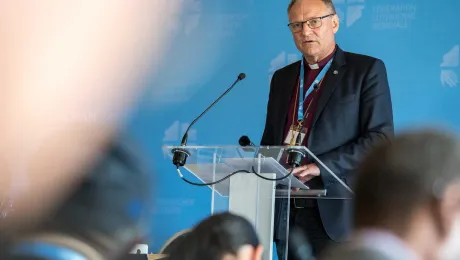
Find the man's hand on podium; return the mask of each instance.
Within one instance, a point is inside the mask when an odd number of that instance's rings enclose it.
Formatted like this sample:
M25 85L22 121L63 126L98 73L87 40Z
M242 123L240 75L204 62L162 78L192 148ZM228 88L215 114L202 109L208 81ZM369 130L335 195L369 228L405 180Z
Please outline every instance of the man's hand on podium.
M320 175L320 170L316 164L315 163L311 163L311 164L304 165L296 168L294 169L292 174L296 177L303 183L304 183L310 180L315 177ZM296 189L292 189L295 191L299 190L298 188L294 188Z

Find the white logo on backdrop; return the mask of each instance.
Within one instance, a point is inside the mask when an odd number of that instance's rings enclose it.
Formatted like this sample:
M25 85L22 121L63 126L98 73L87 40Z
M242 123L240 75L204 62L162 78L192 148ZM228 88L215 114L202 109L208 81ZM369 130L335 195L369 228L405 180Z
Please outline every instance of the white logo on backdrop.
M416 17L417 5L412 3L398 3L396 4L382 4L373 6L372 9L373 13L372 18L372 28L375 30L400 29L406 29L410 27L411 23Z
M185 208L189 208L195 206L196 202L196 200L191 198L157 198L155 201L156 204L155 207L152 207L152 214L157 215L173 215L180 214L184 213L185 209Z
M181 122L177 120L174 122L164 131L163 142L164 145L171 145L176 146L180 145L180 143L185 132L189 125L189 123L185 122L181 123ZM187 145L194 145L197 140L197 133L196 129L191 128L188 133ZM170 151L167 151L163 150L165 157L171 156L171 155Z
M337 14L341 22L345 22L346 27L351 27L357 20L361 18L363 10L365 7L364 2L365 4L365 0L333 0L334 6L335 4Z
M287 65L295 62L299 60L300 60L300 55L296 53L288 53L288 54L284 51L280 52L276 57L271 60L269 70L268 68L269 76L269 85L270 83L273 75L275 71L286 66Z
M185 122L181 122L177 120L164 131L163 144L166 145L179 146L183 136L189 125L189 123ZM190 155L196 159L194 160L199 160L202 162L207 162L212 163L214 154L216 149L201 149L197 150L193 149L189 149ZM193 146L197 145L197 129L191 128L188 133L187 146ZM163 150L163 153L166 159L172 156L171 151Z
M228 37L232 37L236 36L239 28L243 25L244 21L248 19L249 15L245 12L236 12L238 13L230 12L214 13L210 21L215 25L218 24L218 30L213 31L212 34L216 37L221 38ZM179 0L184 2L184 10L186 10L179 22L175 24L175 28L177 31L182 33L186 36L192 35L198 28L205 18L202 18L203 14L203 0ZM232 4L228 4L229 6Z
M239 32L248 17L248 10L243 8L230 8L238 5L230 1L223 1L215 6L207 6L205 0L170 0L174 1L182 1L185 12L175 20L167 21L164 26L172 26L174 30L173 40L165 58L161 65L161 71L153 76L153 83L148 90L152 100L147 105L158 108L180 104L190 101L199 90L206 86L206 82L210 81L222 67L224 61L237 50L235 42L239 40Z
M183 135L188 127L190 123L182 123L177 120L164 131L163 143L173 143L173 145L179 145ZM197 132L196 130L192 128L188 133L188 143L186 144L190 145L195 141L197 140Z
M185 12L181 15L181 19L177 21L170 21L170 26L172 26L176 33L184 34L188 36L189 35L198 28L202 14L202 4L201 0L180 0L180 1L184 7Z
M200 21L202 10L202 5L201 1L195 0L190 0L189 3L189 12L188 16L185 16L183 21L184 27L184 33L187 35L191 34L196 28L197 30Z
M459 82L458 75L454 70L458 70L460 58L460 47L459 45L455 45L452 49L447 52L443 57L442 62L440 65L441 69L441 73L440 77L442 85L452 87L456 86Z

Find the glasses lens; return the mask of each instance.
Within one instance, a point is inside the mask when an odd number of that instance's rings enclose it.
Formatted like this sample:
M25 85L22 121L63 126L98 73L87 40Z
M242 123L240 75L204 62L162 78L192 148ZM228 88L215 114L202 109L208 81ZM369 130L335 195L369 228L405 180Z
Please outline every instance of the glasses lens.
M292 32L298 32L302 30L302 23L298 22L294 23L291 23L289 26Z
M321 20L320 18L316 18L308 21L309 27L313 29L317 28L321 26Z

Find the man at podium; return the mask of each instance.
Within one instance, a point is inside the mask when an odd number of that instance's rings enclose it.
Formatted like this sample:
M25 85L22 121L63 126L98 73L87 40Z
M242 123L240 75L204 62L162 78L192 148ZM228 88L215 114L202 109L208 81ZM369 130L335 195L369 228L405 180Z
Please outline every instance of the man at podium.
M335 34L339 28L339 20L331 0L292 0L288 7L289 28L292 33L295 44L303 56L302 60L275 71L271 82L264 133L260 145L300 145L308 147L323 163L348 185L352 184L355 167L364 154L379 141L390 139L394 134L392 106L385 65L380 59L344 51L335 43ZM341 242L346 240L350 230L351 200L342 200L291 199L290 223L304 230L316 255L332 242ZM326 170L307 156L299 167L294 170L293 174L308 186L332 191L339 189L339 183L326 177ZM287 212L287 202L277 206L279 215L275 219L286 219L282 212ZM275 237L275 242L285 244L281 237Z

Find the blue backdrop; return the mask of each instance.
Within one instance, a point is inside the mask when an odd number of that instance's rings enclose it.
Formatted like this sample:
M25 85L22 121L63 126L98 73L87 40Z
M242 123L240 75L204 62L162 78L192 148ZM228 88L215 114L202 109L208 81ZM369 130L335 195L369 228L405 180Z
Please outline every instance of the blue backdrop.
M177 145L188 123L194 118L232 83L240 72L245 72L248 77L192 128L188 144L213 145L235 145L241 135L246 134L256 142L260 140L264 124L270 78L275 70L300 59L287 26L288 21L286 11L289 0L268 1L264 0L185 0L186 12L180 20L174 21L175 32L173 45L159 75L154 78L139 107L128 126L128 130L145 147L154 167L155 181L152 185L154 201L152 212L152 236L149 242L150 251L157 252L164 242L176 232L192 226L210 213L210 188L189 186L179 179L170 160L163 154L161 147L166 144ZM396 130L427 124L446 125L460 131L459 103L460 85L458 81L460 76L459 55L460 36L457 16L460 10L460 0L335 0L341 23L336 39L342 49L378 57L386 63L392 95Z

